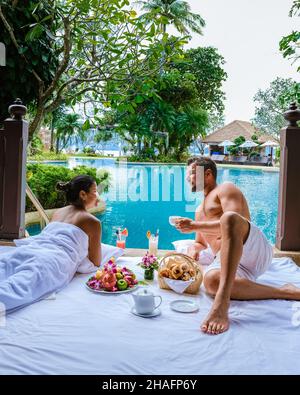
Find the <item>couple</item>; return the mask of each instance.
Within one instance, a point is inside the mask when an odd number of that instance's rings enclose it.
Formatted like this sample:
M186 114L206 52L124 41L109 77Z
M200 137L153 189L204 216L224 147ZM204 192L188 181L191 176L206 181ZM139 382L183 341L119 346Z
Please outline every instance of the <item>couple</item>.
M204 285L208 293L215 297L211 312L200 327L205 333L218 334L227 330L229 325L228 312L230 299L246 300L259 299L283 299L300 300L300 290L292 285L276 288L256 283L256 278L266 270L272 259L272 248L258 228L250 222L250 215L247 203L241 191L231 183L216 185L217 169L215 163L207 158L195 157L188 160L187 178L194 192L201 191L196 177L199 169L203 170L204 178L204 201L197 210L195 221L185 218L178 219L175 226L183 233L196 232L195 244L187 252L194 258L198 260L201 251L210 247L214 256L213 263L208 266L204 278ZM50 224L37 236L15 241L17 246L22 246L0 256L0 302L4 303L8 312L36 301L64 287L71 281L81 261L86 260L94 265L99 266L101 259L101 223L87 211L99 203L96 182L90 176L78 176L66 184L58 183L58 189L65 191L69 205L56 211Z

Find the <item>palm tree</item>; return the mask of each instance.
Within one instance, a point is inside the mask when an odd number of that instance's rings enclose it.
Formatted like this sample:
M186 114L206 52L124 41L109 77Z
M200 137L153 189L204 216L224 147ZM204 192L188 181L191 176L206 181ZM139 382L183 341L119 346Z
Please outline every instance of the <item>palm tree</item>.
M60 148L60 142L61 144L62 142L62 147L61 148L65 148L66 146L70 141L71 137L75 135L77 131L78 132L80 133L81 129L81 124L79 115L75 113L64 113L57 122L56 127L56 153L58 153Z
M181 0L141 0L134 3L139 5L145 13L140 17L150 23L155 18L165 18L161 24L162 26L162 32L166 33L167 24L171 24L182 34L188 35L190 31L202 35L202 29L205 25L204 19L198 14L192 13L190 6L187 1Z

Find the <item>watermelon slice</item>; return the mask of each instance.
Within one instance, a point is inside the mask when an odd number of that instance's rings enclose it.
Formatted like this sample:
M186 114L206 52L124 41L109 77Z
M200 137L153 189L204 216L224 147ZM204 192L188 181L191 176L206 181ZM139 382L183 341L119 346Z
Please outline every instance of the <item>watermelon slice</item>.
M128 232L127 228L124 228L121 233L123 235L127 237L128 236Z

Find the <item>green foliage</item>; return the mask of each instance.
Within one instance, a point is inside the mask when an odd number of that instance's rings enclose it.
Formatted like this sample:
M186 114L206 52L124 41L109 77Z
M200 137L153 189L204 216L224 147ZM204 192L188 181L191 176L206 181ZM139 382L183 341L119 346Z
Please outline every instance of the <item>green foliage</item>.
M38 156L42 154L43 150L43 144L41 138L38 136L34 136L32 140L28 146L28 155L31 156Z
M83 153L89 155L95 155L95 150L93 148L89 147L85 147L83 150Z
M300 59L300 54L299 50L300 46L300 31L293 31L292 33L282 38L279 45L280 46L280 50L285 58L293 59L293 63L298 63ZM290 11L290 17L296 16L300 17L300 0L294 0L293 3L292 7ZM300 64L298 67L298 71L300 72Z
M222 116L224 95L221 90L221 86L226 77L222 67L224 61L214 48L201 48L184 52L178 49L174 57L170 55L169 59L165 66L163 73L158 73L147 86L147 90L143 91L144 81L136 81L124 97L125 105L116 103L114 97L110 100L115 109L105 114L109 124L115 125L115 129L127 143L134 154L139 160L157 160L157 156L164 156L168 153L178 161L184 155L191 143L200 136L204 137L210 125L210 114L214 124L218 124Z
M45 209L59 208L64 206L66 203L64 194L56 190L56 185L58 181L68 182L74 177L78 175L85 174L92 176L98 185L101 184L104 191L108 190L110 182L110 174L106 170L98 171L94 168L90 168L85 166L80 166L70 169L61 166L57 166L40 164L27 164L27 181L31 189ZM26 204L26 211L36 211L30 200L27 197Z
M190 154L186 151L182 153L178 159L178 155L174 154L160 154L156 156L150 157L149 155L145 155L144 152L140 155L132 155L128 157L127 156L127 161L130 162L135 162L164 163L186 163L187 160L190 156Z
M249 154L249 155L251 158L257 156L261 155L260 154L260 152L258 151L251 151Z
M173 66L183 73L190 73L193 77L200 107L208 111L209 113L222 115L224 110L224 103L225 95L222 89L222 84L227 78L227 74L223 68L225 61L222 55L219 54L216 48L210 47L199 47L186 51L184 59L180 62L176 62Z
M77 134L83 140L84 132L81 124L79 115L75 113L63 113L56 122L56 153L65 148L70 141L71 137Z
M237 155L239 151L240 151L239 146L245 142L246 140L244 136L240 136L236 138L235 138L233 142L235 143L235 146L232 146L228 147L228 151L230 154L231 155Z
M9 29L0 18L1 37L4 36L8 47L9 64L7 69L11 75L3 81L7 90L11 90L14 96L19 95L27 105L34 97L35 109L30 127L30 140L45 116L63 104L72 106L81 101L101 103L109 106L107 96L116 83L122 82L125 89L129 88L139 75L146 80L159 66L152 68L144 68L149 48L151 48L153 59L158 59L163 51L168 53L166 40L157 37L160 30L159 22L154 21L150 27L146 26L130 8L130 2L126 0L79 0L67 1L63 0L49 1L32 0L13 2L18 5L13 9L11 1L5 0L1 10L8 21ZM120 100L124 96L122 91L114 90L115 100ZM16 42L12 43L12 39L8 33L8 29L15 34ZM18 93L12 89L18 79ZM6 103L0 112L6 115ZM22 73L25 67L29 75Z
M57 161L67 161L68 157L66 154L61 153L57 154L53 152L46 152L44 151L40 153L35 155L29 155L27 158L28 160L33 161L46 161L50 160Z
M48 0L43 1L43 7L37 7L41 1L39 0L27 0L15 2L8 0L1 0L1 10L8 24L12 26L14 35L19 46L18 50L14 44L11 36L8 32L3 22L0 17L0 33L1 41L6 45L6 67L1 67L0 80L0 121L8 117L8 107L18 96L22 99L24 104L36 103L39 87L37 79L33 74L33 68L43 81L46 86L51 82L58 64L59 51L55 44L53 33L54 26L52 18L46 19L51 12L51 6L53 2ZM43 20L42 29L37 24L37 20Z
M179 0L144 0L142 1L137 1L136 4L140 5L144 14L139 18L149 24L153 24L153 21L157 21L162 27L162 32L166 32L167 25L172 25L182 34L189 34L189 30L202 35L202 29L205 25L204 19L198 14L192 13L189 3L187 1Z
M296 101L300 101L300 84L290 79L276 78L266 90L259 90L254 97L254 102L256 102L255 115L252 121L257 128L267 134L271 135L276 138L279 139L280 130L287 124L283 116L283 113L288 110L290 103Z

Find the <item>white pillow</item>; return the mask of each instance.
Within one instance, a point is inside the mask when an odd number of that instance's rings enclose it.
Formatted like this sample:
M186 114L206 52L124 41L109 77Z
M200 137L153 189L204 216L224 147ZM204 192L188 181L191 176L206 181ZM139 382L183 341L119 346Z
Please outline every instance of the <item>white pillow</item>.
M189 247L195 243L195 240L187 239L183 240L179 240L172 242L173 245L176 251L180 253L187 254L187 251ZM207 249L203 250L200 252L199 261L202 265L209 265L214 261L215 257L213 252L209 246Z
M102 257L100 266L104 265L112 256L116 259L123 255L125 251L123 249L113 246L107 244L101 243L101 255ZM77 272L82 273L91 273L97 270L98 268L90 261L88 257L86 257L79 265L77 269Z
M183 240L179 240L172 242L173 245L176 251L180 253L186 254L189 246L193 245L195 242L195 240L189 239L185 239Z

